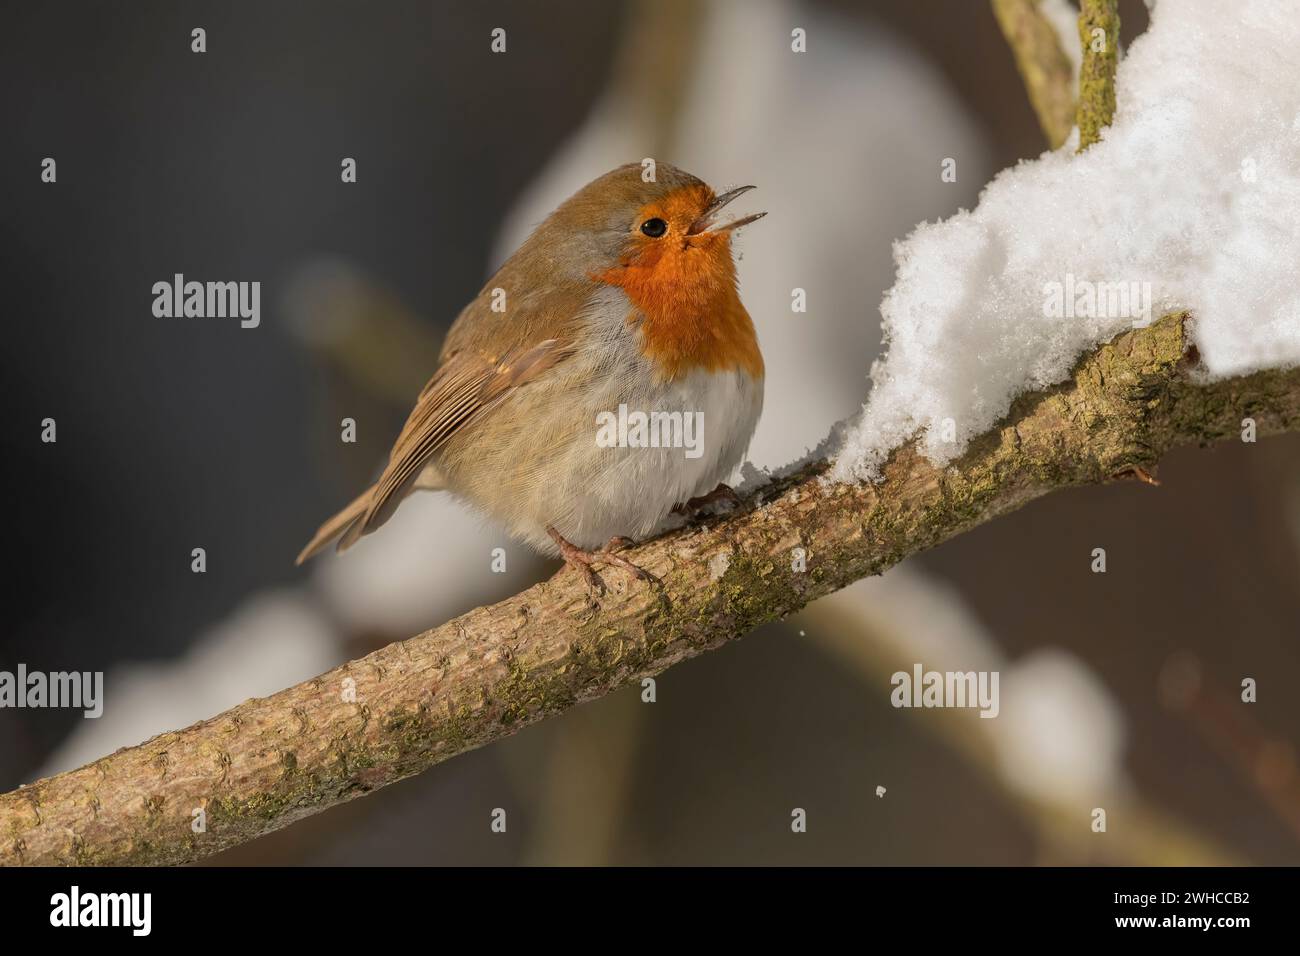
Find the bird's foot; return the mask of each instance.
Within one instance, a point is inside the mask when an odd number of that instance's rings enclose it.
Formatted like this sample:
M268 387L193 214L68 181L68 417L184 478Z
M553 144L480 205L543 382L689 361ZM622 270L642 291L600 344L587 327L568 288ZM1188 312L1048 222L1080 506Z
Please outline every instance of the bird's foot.
M671 513L692 517L702 510L721 501L729 502L735 507L739 507L741 503L741 498L732 488L724 483L719 483L714 490L704 495L691 498L683 504L679 504L672 506Z
M558 547L565 563L581 574L590 590L601 595L606 594L606 586L592 565L601 564L622 568L637 578L653 585L660 585L661 581L654 575L617 553L634 544L631 539L619 536L612 538L602 549L591 551L580 548L568 541L552 527L548 526L545 530Z

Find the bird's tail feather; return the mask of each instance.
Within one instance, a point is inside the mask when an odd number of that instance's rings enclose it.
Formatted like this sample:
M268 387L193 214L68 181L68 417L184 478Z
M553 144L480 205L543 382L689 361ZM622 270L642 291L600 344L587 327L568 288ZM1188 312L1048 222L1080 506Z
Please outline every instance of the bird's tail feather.
M344 534L357 522L364 518L374 489L370 487L342 510L322 524L312 539L298 555L295 564L299 565L319 553L335 539Z
M323 550L334 539L342 537L338 547L340 553L346 550L363 535L375 530L387 520L393 509L384 514L374 515L370 510L376 487L371 486L346 507L323 524L313 538L297 557L295 564L300 565ZM445 478L433 464L428 464L417 475L410 488L403 491L397 496L398 501L415 489L430 490L444 490L447 486Z

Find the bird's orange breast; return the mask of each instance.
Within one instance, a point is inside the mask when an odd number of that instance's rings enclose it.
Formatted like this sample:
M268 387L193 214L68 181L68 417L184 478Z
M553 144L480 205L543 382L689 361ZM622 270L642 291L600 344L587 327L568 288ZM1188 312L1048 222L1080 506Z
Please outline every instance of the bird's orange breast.
M756 377L763 376L764 367L752 320L739 298L728 236L704 234L679 243L664 244L595 276L596 280L622 288L635 309L628 321L642 320L642 352L652 360L662 377L670 379L694 370L721 371L739 368Z

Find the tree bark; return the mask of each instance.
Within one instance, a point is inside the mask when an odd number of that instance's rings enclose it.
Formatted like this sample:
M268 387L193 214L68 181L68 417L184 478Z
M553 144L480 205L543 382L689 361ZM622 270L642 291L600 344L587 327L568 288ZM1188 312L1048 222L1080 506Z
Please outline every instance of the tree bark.
M1116 0L1081 0L1078 28L1082 47L1082 62L1080 71L1077 122L1080 132L1078 151L1082 152L1100 139L1102 129L1110 124L1116 108L1116 75L1119 51L1119 33L1120 23Z

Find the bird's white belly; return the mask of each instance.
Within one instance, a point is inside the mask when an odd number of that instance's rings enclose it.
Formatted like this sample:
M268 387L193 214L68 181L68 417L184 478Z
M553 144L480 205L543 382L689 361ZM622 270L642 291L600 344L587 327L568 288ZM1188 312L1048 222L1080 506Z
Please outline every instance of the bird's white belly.
M711 372L695 370L676 382L646 388L640 396L620 396L617 383L612 383L598 424L593 415L591 444L575 443L564 491L555 505L566 513L552 522L562 535L582 547L598 547L618 535L640 539L654 532L676 504L711 491L741 463L761 411L762 385L741 371Z
M544 468L501 472L498 486L478 489L479 505L505 521L509 531L545 553L559 553L546 531L548 524L577 546L594 550L618 535L640 540L661 527L674 505L708 492L731 474L743 459L761 411L763 383L736 369L723 372L693 371L672 382L655 382L644 368L628 367L623 374L593 376L578 398L568 386L556 388L557 401L534 404L528 433L516 435L511 456L515 462L545 460ZM645 428L639 428L637 414L645 416Z
M699 367L665 381L643 350L639 323L628 321L628 304L621 294L610 291L594 301L584 335L585 345L542 379L526 384L503 400L473 438L472 448L460 448L446 463L446 486L504 524L508 532L547 554L559 554L546 529L551 526L570 542L587 550L603 547L612 537L646 538L662 526L674 505L710 491L727 479L743 460L761 412L764 381L738 368L711 372Z

